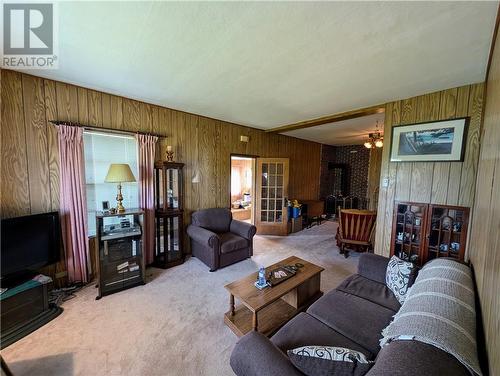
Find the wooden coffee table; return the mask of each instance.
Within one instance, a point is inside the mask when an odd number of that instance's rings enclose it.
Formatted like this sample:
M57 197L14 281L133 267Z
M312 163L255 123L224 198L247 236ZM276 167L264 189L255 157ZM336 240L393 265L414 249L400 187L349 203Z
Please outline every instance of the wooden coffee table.
M258 331L267 336L271 335L285 323L299 312L304 310L316 300L323 295L320 289L320 273L325 269L297 257L292 256L266 268L266 274L271 270L283 265L294 265L299 262L304 265L294 276L273 287L268 287L263 290L258 289L253 285L258 276L258 271L240 280L230 283L224 287L230 292L230 310L224 314L224 322L236 335L241 336L252 330ZM242 304L235 307L235 298L239 300Z

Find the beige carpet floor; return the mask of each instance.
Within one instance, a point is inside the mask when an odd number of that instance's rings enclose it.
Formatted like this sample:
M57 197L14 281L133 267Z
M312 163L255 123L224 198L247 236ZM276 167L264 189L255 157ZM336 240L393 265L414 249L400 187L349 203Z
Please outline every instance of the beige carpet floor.
M148 284L95 300L96 290L91 284L78 292L77 297L64 303L64 312L58 318L2 351L2 355L16 376L31 375L88 375L233 375L228 360L237 338L223 322L223 315L228 309L228 295L223 286L256 270L260 264L269 265L291 255L295 255L322 266L326 269L321 278L323 292L330 290L346 277L355 271L359 256L354 253L347 259L339 255L334 239L336 223L326 222L321 225L286 237L260 236L255 237L255 254L252 258L212 273L197 258L190 258L182 265L168 270L148 269Z

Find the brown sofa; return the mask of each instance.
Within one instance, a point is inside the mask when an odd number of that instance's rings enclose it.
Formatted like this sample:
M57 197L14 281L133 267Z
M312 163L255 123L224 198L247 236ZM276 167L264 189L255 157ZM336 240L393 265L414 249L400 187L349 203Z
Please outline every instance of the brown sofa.
M191 245L192 255L206 264L213 271L253 256L253 238L256 232L256 227L250 224L232 219L232 214L230 210L223 208L208 209L200 210L192 214L192 224L187 228L187 232L191 240Z
M430 376L447 375L462 376L469 375L468 370L453 356L433 346L418 341L394 341L380 349L379 342L382 337L381 332L390 322L393 316L401 307L394 295L384 284L388 258L371 254L362 254L359 261L358 272L345 280L335 289L329 292L309 307L308 311L299 314L285 325L275 334L270 339L257 332L250 332L239 340L232 353L230 361L231 366L237 376L270 375L303 375L300 371L293 366L286 354L288 350L307 345L332 346L343 347L359 351L375 362L366 376L380 376L397 375L414 376L421 375Z

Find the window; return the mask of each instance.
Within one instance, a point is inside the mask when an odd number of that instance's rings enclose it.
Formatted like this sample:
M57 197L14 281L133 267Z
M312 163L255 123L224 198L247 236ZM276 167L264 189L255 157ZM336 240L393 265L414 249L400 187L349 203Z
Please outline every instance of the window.
M137 155L137 141L133 136L119 135L108 133L85 131L84 136L85 171L89 236L96 234L96 221L95 219L96 211L102 210L102 201L109 201L110 207L115 207L116 203L117 185L113 183L106 183L104 180L108 171L110 164L115 163L128 163L137 181L138 178ZM125 208L138 208L138 182L133 183L122 183L123 204Z

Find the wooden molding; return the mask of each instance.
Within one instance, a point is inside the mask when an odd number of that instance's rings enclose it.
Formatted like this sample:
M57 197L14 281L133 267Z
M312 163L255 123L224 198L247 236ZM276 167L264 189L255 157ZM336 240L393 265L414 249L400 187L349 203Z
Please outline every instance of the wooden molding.
M369 107L345 112L304 121L281 126L267 130L266 129L266 133L281 133L295 130L302 129L330 123L342 121L356 118L385 112L385 105L377 105L375 106Z

